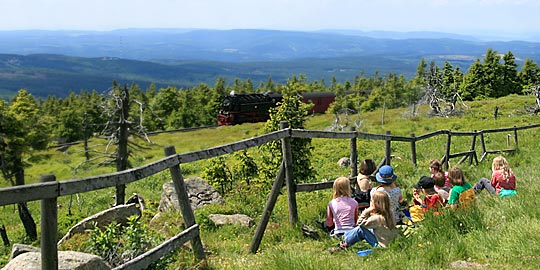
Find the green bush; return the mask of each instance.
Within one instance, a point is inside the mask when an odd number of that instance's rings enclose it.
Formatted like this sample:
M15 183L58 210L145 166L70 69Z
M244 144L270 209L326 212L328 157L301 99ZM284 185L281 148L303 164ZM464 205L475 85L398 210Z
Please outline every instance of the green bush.
M115 267L127 262L135 258L165 240L161 235L149 230L147 226L138 219L138 217L133 216L128 218L127 225L123 227L119 224L114 222L101 229L96 226L89 230L89 237L87 241L87 251L93 254L100 256L112 266ZM173 253L163 257L151 265L146 269L161 269L171 262Z

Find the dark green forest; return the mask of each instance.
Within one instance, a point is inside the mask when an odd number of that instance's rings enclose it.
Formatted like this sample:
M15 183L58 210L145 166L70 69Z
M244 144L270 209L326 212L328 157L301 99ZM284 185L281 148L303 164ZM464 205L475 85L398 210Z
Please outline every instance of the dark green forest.
M285 83L292 74L303 74L310 78L329 80L334 77L339 81L344 81L352 78L360 72L359 68L365 71L366 76L372 76L376 70L383 74L390 72L402 74L407 78L413 78L416 63L420 57L362 56L323 58L307 58L290 60L245 62L237 63L231 62L175 60L169 60L162 63L108 57L92 58L74 57L62 55L49 55L39 54L22 56L16 55L0 54L0 97L7 99L13 97L20 88L25 88L38 98L45 98L50 95L64 98L68 96L70 91L78 92L82 89L90 90L95 89L100 92L110 88L112 82L136 84L145 89L154 84L159 88L170 86L181 88L191 88L202 83L213 85L218 78L224 79L230 84L236 79L245 80L250 79L256 84L267 81L270 76L275 83ZM458 62L453 60L452 63L462 66L468 66L472 63L471 59Z
M403 75L390 72L384 74L377 72L371 76L360 74L342 82L334 77L329 81L322 80L308 80L304 74L291 75L285 83L278 83L270 78L256 85L250 78L243 80L237 78L230 82L220 76L212 85L204 83L189 88L165 87L150 83L144 90L136 83L129 84L113 83L107 93L92 91L71 92L67 97L63 98L51 95L43 99L34 97L23 88L8 102L0 101L1 109L4 114L14 113L17 108L24 107L35 112L36 119L27 121L38 123L34 125L50 140L61 142L79 141L86 137L101 134L111 120L104 112L115 98L110 94L124 88L129 94L130 122L141 123L140 128L146 132L214 125L222 99L232 91L236 93L291 92L316 92L331 91L336 93L336 101L330 108L332 114L346 108L355 111L370 111L381 107L394 108L422 103L429 104L433 110L442 110L440 106L453 105L460 100L470 100L496 98L512 94L522 95L529 94L537 94L540 78L539 64L526 58L520 68L516 62L516 58L511 51L503 54L488 48L483 59L478 59L465 71L447 61L441 65L421 59L412 80ZM4 116L2 122L2 138L6 137L7 130Z

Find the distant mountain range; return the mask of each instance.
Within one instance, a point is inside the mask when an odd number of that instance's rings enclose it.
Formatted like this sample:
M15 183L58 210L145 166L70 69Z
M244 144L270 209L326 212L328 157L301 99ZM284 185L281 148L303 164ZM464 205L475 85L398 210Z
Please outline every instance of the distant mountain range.
M270 78L277 82L284 82L293 75L304 74L311 80L325 79L328 83L333 75L340 81L351 80L362 72L369 76L378 71L383 75L390 72L412 77L421 58L441 64L447 60L464 70L476 59L481 58L489 47L502 54L511 51L518 59L518 63L527 57L538 62L540 58L540 43L520 41L487 41L471 36L429 32L366 32L347 30L329 30L313 32L262 30L211 30L189 29L126 29L105 32L87 31L0 31L0 95L7 98L21 88L26 88L37 96L44 97L48 95L65 96L71 91L88 90L104 90L111 86L113 80L123 83L137 82L143 89L153 82L160 86L172 85L180 87L189 87L203 82L212 85L218 76L225 77L230 84L234 78L251 78L255 85Z

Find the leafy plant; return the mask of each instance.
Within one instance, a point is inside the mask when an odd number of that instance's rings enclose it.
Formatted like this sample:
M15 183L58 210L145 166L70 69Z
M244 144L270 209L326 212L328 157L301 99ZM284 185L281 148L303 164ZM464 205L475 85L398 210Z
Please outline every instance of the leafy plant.
M128 218L127 224L123 227L119 224L114 222L101 229L96 226L90 230L90 236L87 241L88 247L88 251L103 258L112 266L117 266L127 262L142 254L151 248L154 244L162 242L163 238L149 229L145 224L140 221L138 217L133 216ZM161 269L172 261L173 253L163 257L159 260L150 265L147 269Z
M225 162L225 158L221 156L210 160L209 165L203 170L202 174L203 178L207 180L210 184L221 190L221 194L224 194L229 191L232 187L232 175Z
M120 224L113 222L103 228L103 230L96 226L90 230L90 236L88 240L89 244L90 244L88 250L91 253L97 255L101 257L110 264L115 266L120 264L120 257L117 251L120 244L118 240L120 233Z
M253 158L247 154L249 153L245 149L244 151L238 152L233 155L239 160L239 164L238 165L234 170L234 172L235 178L240 179L245 179L246 184L250 186L250 180L258 174L258 168L254 158Z

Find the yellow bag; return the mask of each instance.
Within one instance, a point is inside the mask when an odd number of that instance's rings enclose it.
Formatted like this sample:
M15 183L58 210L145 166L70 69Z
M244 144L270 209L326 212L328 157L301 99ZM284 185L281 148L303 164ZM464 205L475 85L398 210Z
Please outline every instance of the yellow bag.
M459 207L462 208L467 208L476 203L476 199L475 192L473 188L471 188L459 194Z
M425 218L424 213L424 212L421 206L417 205L412 205L414 206L410 206L409 209L410 215L413 222L417 222L421 221Z

